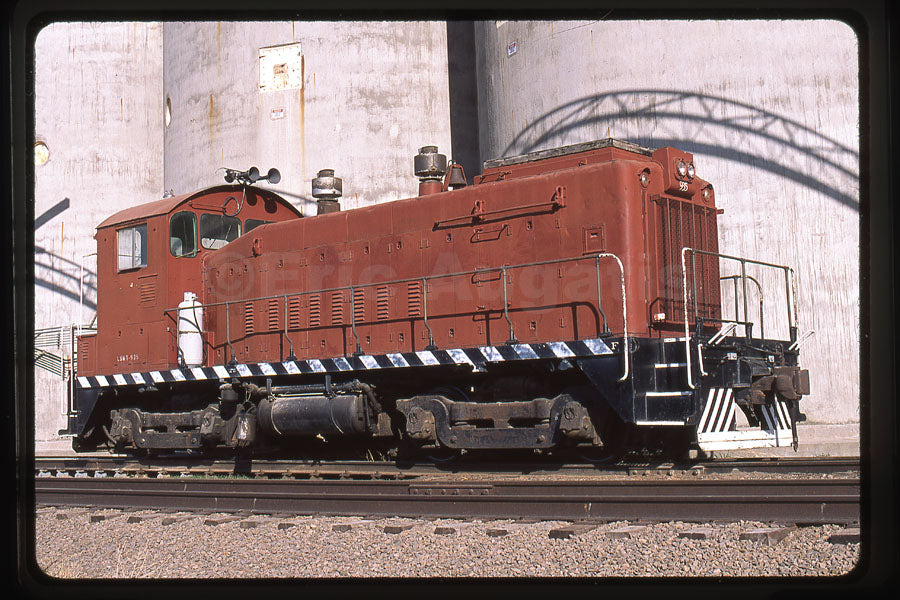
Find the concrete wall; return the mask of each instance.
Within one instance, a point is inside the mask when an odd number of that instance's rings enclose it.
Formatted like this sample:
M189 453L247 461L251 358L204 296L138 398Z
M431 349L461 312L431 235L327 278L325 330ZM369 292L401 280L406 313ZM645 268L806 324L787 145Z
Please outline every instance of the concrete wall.
M812 421L842 423L858 420L858 122L857 41L851 29L837 22L478 22L473 25L434 23L59 23L43 29L36 41L36 137L50 148L49 162L36 169L36 329L78 321L78 271L82 255L95 251L94 226L117 209L159 198L165 189L180 193L223 181L219 167L281 169L283 181L271 187L311 213L310 182L320 168L334 168L344 180L344 208L416 195L411 159L421 145L437 144L448 156L457 151L471 179L480 160L611 136L653 147L672 144L694 153L699 174L715 183L721 215L721 251L792 265L797 269L801 328L817 330L801 358L812 373L813 393L804 408ZM303 87L274 91L259 91L259 49L300 42ZM63 424L65 389L61 379L36 368L37 440L51 439ZM85 321L93 318L93 261L88 258ZM163 124L167 98L172 120Z
M319 169L332 168L343 179L344 209L416 195L418 183L413 174L413 157L422 145L437 145L444 154L451 154L450 137L446 23L438 22L295 22L213 22L165 23L164 28L164 92L172 107L172 119L165 131L165 187L179 193L223 182L220 166L243 170L256 165L264 174L271 166L281 170L281 183L269 186L296 204L306 214L316 214L310 183ZM271 91L260 91L260 48L300 42L303 87Z
M57 23L40 30L35 42L35 137L49 148L49 160L35 169L35 329L75 324L79 318L79 284L82 256L95 252L94 226L114 211L161 196L163 187L162 141L162 28L159 23ZM44 369L35 368L36 440L52 439L65 424L66 383ZM93 256L85 261L85 307L81 315L86 324L94 317L96 300ZM58 355L69 356L69 345L47 349Z
M477 22L475 36L478 71L480 151L483 160L612 136L652 147L671 145L694 153L697 173L715 185L718 205L726 210L720 218L720 251L795 267L797 275L801 332L812 328L816 335L803 347L801 360L811 373L812 393L802 405L811 422L841 423L858 421L859 391L859 214L858 43L852 28L837 21L704 21L501 22ZM783 284L771 275L763 280L767 305L774 309ZM766 308L766 332L785 329L786 309L770 315Z

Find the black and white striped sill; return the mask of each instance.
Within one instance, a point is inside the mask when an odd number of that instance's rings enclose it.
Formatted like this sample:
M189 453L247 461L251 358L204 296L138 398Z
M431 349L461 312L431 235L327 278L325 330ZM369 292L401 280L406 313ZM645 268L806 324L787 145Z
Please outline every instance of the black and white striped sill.
M363 371L381 369L451 365L467 365L474 370L483 370L484 364L510 361L598 356L613 353L602 339L589 339L579 341L489 346L468 349L428 350L378 355L363 355L323 359L316 359L248 364L229 364L210 367L186 367L170 370L76 377L78 388L96 388L203 380L219 380L232 378Z

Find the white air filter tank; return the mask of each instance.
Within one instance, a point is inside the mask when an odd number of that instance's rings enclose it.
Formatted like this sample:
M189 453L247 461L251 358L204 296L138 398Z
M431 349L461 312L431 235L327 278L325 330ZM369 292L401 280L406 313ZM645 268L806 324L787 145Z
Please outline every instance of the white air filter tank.
M178 306L178 346L180 362L189 367L201 366L203 362L203 339L202 335L203 323L203 314L202 305L197 299L197 295L192 292L185 292L183 301Z

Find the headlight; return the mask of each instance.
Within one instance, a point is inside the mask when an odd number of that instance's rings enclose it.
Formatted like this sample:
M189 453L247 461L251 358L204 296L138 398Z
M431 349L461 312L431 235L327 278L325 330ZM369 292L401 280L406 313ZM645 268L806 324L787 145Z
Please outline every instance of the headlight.
M687 176L692 179L694 177L695 173L695 168L693 163L689 163L687 167Z
M678 175L682 177L686 176L687 171L687 167L686 163L682 160L679 160L676 167Z

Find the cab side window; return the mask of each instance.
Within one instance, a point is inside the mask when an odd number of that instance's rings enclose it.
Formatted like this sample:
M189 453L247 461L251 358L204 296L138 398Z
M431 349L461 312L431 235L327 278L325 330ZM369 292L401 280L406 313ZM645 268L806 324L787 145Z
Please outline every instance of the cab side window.
M118 271L123 271L147 266L147 224L141 224L136 226L117 230L118 266Z
M189 256L195 256L197 252L197 220L196 215L192 212L179 212L172 216L170 222L170 251L172 255L176 257Z
M247 218L245 222L245 233L249 233L252 230L259 226L273 222L259 219Z
M200 232L201 244L203 248L212 249L218 249L240 236L241 232L241 224L239 219L225 215L207 214L205 213L200 215Z

